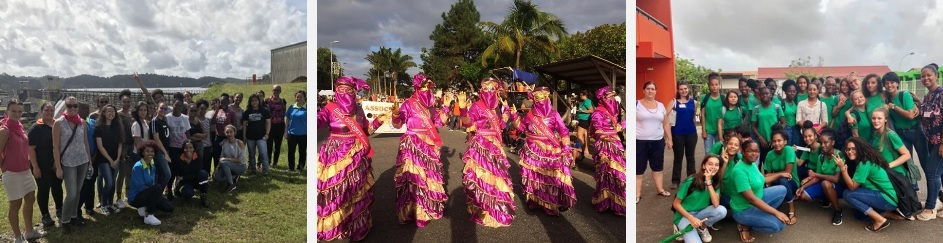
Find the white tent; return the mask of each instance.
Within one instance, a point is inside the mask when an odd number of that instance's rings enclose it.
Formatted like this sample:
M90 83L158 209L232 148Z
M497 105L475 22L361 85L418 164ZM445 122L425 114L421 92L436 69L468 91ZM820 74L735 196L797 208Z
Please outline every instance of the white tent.
M321 91L318 92L319 97L321 95L330 96L334 96L334 94L335 94L333 90L323 90Z

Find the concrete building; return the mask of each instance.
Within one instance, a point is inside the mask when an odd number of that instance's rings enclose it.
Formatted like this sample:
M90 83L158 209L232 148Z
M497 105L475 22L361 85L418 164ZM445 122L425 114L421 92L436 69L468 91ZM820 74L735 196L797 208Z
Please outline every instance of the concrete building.
M271 50L271 74L272 82L277 83L288 83L302 76L307 77L307 41L277 48Z
M675 55L673 43L673 30L671 12L671 3L667 1L638 1L636 18L637 32L636 55L637 76L636 83L636 98L643 98L643 84L649 81L654 81L657 87L656 100L665 103L670 101L676 93Z

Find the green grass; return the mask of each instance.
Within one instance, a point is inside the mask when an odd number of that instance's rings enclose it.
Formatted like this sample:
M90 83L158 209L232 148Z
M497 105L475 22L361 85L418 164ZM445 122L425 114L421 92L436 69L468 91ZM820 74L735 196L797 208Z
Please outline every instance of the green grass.
M155 214L162 222L161 226L153 226L145 225L134 208L129 207L116 214L105 216L97 212L90 217L86 216L89 221L86 226L74 227L73 233L65 236L58 227L47 228L48 235L36 242L256 242L260 241L275 242L305 242L307 234L306 219L306 177L302 174L286 174L287 164L287 142L283 142L278 166L273 168L270 177L252 176L244 175L235 194L221 192L220 184L213 182L210 187L210 208L206 209L200 207L198 197L185 201L177 198L173 202L176 207L174 213L159 213ZM218 95L224 90L231 93L236 92L250 93L262 89L270 96L271 85L225 85L211 88L203 95ZM13 236L12 229L5 217L0 217L3 221L0 225L0 242L12 242ZM42 228L38 207L34 204L33 222L37 229ZM283 85L283 90L288 94L305 87L301 84ZM9 203L0 203L0 212L7 216ZM50 198L50 212L55 214L53 205ZM4 189L0 186L0 195L5 195Z
M248 96L261 90L265 92L266 97L270 97L272 94L272 85L270 84L247 85L241 84L225 84L211 87L204 92L194 97L194 100L201 98L208 100L219 97L222 93L226 93L233 95L240 92L244 94L244 100L242 106L244 108L246 107L248 100ZM306 83L289 83L287 84L279 84L282 88L281 97L287 100L289 104L294 103L294 94L299 90L306 90Z

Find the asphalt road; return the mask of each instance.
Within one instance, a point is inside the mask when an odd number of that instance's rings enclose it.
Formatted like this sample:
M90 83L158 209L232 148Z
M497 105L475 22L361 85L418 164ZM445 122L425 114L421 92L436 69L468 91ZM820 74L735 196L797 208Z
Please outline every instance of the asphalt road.
M943 226L943 219L932 220L927 222L919 221L891 221L891 226L877 233L867 232L864 228L868 223L855 219L852 213L854 209L848 204L840 199L844 211L843 224L835 227L831 223L831 209L822 209L817 202L796 202L796 214L798 218L797 225L787 226L785 230L775 235L764 234L753 232L757 242L937 242L939 229ZM665 154L664 181L665 189L672 193L672 197L657 196L650 169L645 173L640 203L637 205L636 228L637 234L635 238L637 242L657 242L672 234L671 222L673 215L669 208L678 190L670 190L670 175L673 168L673 151L667 150ZM720 231L711 231L713 242L740 242L736 224L732 218L728 217L717 224ZM700 161L704 158L703 140L699 140L695 151L696 167L700 168ZM921 201L926 199L926 182L922 180L919 184L921 190L917 193ZM785 203L779 208L783 212L788 212L788 208Z
M442 159L446 172L444 176L445 188L449 196L443 218L431 221L425 228L418 228L413 224L399 224L395 212L394 166L400 134L376 134L370 137L371 144L375 149L373 164L375 183L375 201L372 209L373 227L363 242L561 242L626 242L626 217L615 215L612 211L596 212L590 203L595 185L588 160L583 162L579 171L573 171L573 184L577 197L577 203L574 207L558 216L548 216L540 209L530 210L524 204L521 184L520 167L517 163L520 159L517 155L508 153L511 164L510 173L514 189L516 209L514 222L508 227L494 228L480 226L470 220L465 199L465 193L462 187L462 167L461 154L466 152L465 133L457 131L450 131L446 128L438 128L443 140ZM318 129L318 147L328 132L323 129Z

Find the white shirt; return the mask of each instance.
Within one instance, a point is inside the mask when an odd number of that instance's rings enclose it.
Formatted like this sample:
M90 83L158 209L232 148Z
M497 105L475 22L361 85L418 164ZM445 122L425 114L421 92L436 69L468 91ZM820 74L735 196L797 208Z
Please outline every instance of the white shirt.
M642 105L642 101L638 101L636 105L637 122L636 139L641 140L663 140L665 132L664 127L664 121L667 111L663 104L659 102L656 102L657 106L655 110L650 110Z
M817 100L815 105L810 106L808 100L804 100L800 101L797 105L797 109L796 118L797 124L801 125L804 121L808 120L815 124L819 124L823 123L828 122L828 114L827 112L828 108L826 104L820 100Z

